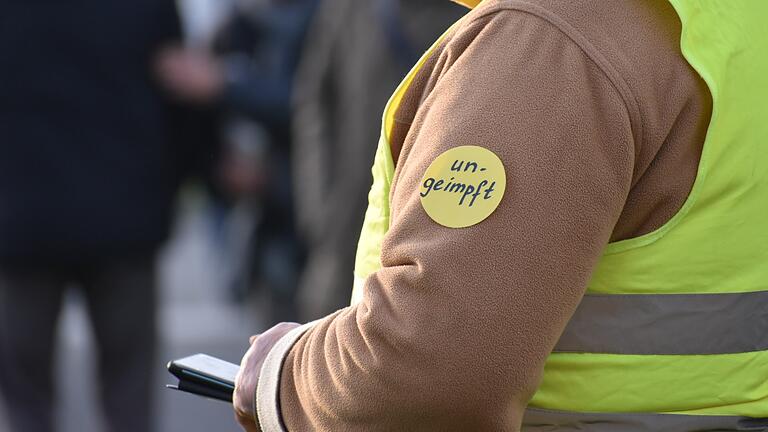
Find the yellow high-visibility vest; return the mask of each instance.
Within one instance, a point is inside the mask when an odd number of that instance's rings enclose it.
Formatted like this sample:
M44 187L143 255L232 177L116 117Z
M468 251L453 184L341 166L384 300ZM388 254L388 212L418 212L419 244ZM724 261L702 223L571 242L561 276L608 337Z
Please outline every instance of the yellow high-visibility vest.
M682 209L661 228L640 237L608 244L593 274L587 293L545 366L542 383L530 403L524 430L545 430L552 425L561 425L564 431L590 424L589 431L761 430L759 418L768 418L768 0L670 0L682 21L681 53L705 81L713 98L713 111L695 183ZM353 303L361 299L364 278L380 269L381 242L389 227L390 207L389 196L394 170L389 141L394 115L410 82L435 49L437 41L402 82L385 108L380 141L373 168L374 179L356 260ZM480 0L456 0L472 8Z

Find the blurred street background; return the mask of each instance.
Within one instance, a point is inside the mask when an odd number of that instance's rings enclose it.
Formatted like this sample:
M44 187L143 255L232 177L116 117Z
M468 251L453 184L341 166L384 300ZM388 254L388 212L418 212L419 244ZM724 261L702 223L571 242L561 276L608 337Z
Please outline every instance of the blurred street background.
M161 254L159 276L160 303L158 311L159 315L160 348L153 379L154 417L157 430L172 432L197 431L239 431L228 404L166 389L165 384L175 383L175 378L165 371L165 362L201 351L237 363L247 347L247 338L265 325L258 322L258 318L232 302L222 290L210 289L221 285L218 280L224 271L220 266L216 247L206 235L205 219L200 206L191 200L186 205L173 236ZM59 375L63 377L58 397L62 402L57 414L63 432L96 432L105 430L97 405L95 376L91 372L95 370L96 362L90 325L82 303L83 299L73 294L67 301L60 328L60 359L57 365Z
M248 347L248 337L283 321L309 322L348 305L351 290L355 250L366 206L382 111L389 96L415 61L466 10L444 0L75 0L0 0L0 432L171 432L238 431L230 405L166 389L175 379L164 369L169 360L200 352L238 363Z

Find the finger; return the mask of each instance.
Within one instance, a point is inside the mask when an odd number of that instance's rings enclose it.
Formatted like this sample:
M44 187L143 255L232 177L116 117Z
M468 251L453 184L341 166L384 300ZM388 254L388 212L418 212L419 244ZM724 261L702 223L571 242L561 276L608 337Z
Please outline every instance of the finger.
M259 428L255 422L252 418L235 413L235 417L238 423L243 429L246 432L258 432Z
M254 335L249 338L249 344L251 344L252 345L260 335L258 334L256 335Z

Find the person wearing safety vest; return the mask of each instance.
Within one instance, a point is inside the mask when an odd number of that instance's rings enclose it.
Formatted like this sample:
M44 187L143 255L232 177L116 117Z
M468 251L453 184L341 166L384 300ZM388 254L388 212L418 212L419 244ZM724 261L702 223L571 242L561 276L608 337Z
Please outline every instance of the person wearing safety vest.
M235 392L235 410L245 430L338 431L460 430L465 431L768 431L768 93L768 2L761 0L647 0L641 1L463 0L473 10L447 31L409 73L386 106L365 222L358 249L352 305L306 326L282 323L256 338L244 357Z

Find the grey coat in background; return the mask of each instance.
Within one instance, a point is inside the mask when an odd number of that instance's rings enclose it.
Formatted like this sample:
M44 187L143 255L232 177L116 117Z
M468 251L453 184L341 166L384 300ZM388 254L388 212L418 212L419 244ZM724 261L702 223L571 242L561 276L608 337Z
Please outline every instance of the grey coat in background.
M353 282L354 256L367 203L367 194L372 181L371 168L380 133L382 113L386 102L412 64L466 9L445 0L323 0L309 30L294 89L293 148L293 166L297 221L309 247L308 263L300 284L299 305L304 319L309 320L322 316L348 304Z

